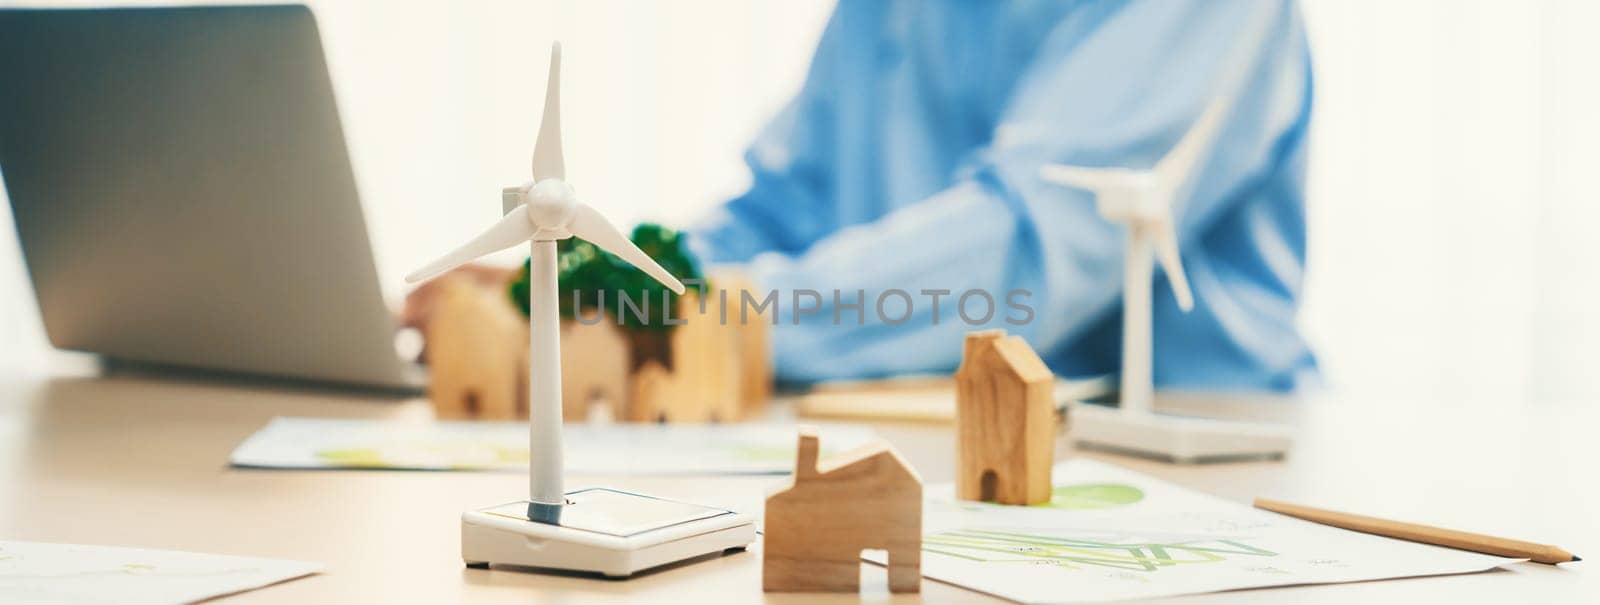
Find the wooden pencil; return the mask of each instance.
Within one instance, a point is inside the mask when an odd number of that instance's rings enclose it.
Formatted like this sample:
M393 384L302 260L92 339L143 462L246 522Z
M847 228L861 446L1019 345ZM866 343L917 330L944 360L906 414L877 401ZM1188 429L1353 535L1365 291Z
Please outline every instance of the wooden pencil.
M1304 506L1265 498L1256 498L1254 507L1309 521L1355 531L1411 541L1512 558L1526 558L1539 563L1552 564L1582 560L1559 547L1473 533L1389 520Z

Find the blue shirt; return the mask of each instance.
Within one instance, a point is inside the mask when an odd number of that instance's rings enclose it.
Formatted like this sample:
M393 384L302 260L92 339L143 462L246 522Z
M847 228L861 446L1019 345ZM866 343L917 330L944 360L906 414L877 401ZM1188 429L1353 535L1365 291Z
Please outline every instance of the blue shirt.
M1123 228L1099 216L1091 194L1041 181L1038 170L1045 164L1149 168L1171 148L1214 98L1227 94L1234 99L1215 140L1174 207L1177 232L1197 303L1189 314L1179 310L1164 272L1154 272L1154 380L1159 387L1287 391L1315 373L1314 358L1294 325L1305 253L1304 174L1311 91L1309 56L1298 6L1287 0L969 2L954 0L842 0L825 29L802 90L758 137L746 156L754 180L748 192L724 204L691 235L691 247L706 263L740 263L757 284L779 290L780 321L773 336L778 377L802 381L950 371L959 363L964 333L997 326L1026 338L1056 372L1069 376L1115 373L1120 363ZM985 325L972 325L956 316L956 297L969 290L989 291L1000 307ZM910 321L880 322L875 305L890 288L913 295ZM821 292L820 310L793 323L790 293L801 288ZM1021 325L1006 322L1025 315L1006 305L1005 294L1020 290L1033 316ZM907 306L898 295L887 298L886 316L898 320ZM936 319L924 290L947 290ZM864 314L856 310L858 290L865 295Z

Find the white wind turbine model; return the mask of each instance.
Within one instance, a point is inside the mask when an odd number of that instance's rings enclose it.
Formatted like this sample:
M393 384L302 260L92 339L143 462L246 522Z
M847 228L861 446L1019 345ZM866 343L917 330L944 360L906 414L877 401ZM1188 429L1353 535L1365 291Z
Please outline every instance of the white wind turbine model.
M620 257L681 295L685 286L642 251L593 208L576 200L574 189L565 181L559 110L560 43L552 51L543 116L532 159L533 181L502 191L504 216L479 236L407 277L407 282L423 282L479 257L531 241L529 304L530 338L530 459L528 500L465 512L462 517L462 554L468 566L483 567L493 563L596 572L614 577L700 555L745 547L755 538L752 519L735 512L603 488L564 491L556 241L576 236Z
M1118 412L1095 406L1077 406L1072 421L1078 440L1094 445L1182 462L1282 456L1289 444L1279 427L1153 414L1152 342L1152 250L1168 276L1180 309L1189 312L1194 300L1181 261L1172 208L1200 159L1206 154L1230 102L1221 97L1210 104L1196 123L1153 168L1146 170L1048 165L1041 168L1041 177L1051 182L1094 192L1100 215L1125 226L1123 344Z

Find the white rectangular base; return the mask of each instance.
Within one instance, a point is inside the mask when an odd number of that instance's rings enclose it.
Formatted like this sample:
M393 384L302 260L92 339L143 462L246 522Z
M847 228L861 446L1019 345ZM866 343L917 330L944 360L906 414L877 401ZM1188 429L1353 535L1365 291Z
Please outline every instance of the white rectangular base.
M517 502L466 512L462 516L462 556L467 566L478 567L499 564L598 573L613 577L626 577L643 570L699 556L743 548L755 540L755 526L751 517L734 512L606 489L591 489L569 492L567 506L560 524L530 521L524 513L527 502ZM606 497L604 502L595 501L596 494Z
M1071 409L1069 419L1072 438L1085 447L1180 463L1198 463L1282 458L1293 444L1287 426L1147 413L1130 413L1114 408L1092 404L1076 404Z

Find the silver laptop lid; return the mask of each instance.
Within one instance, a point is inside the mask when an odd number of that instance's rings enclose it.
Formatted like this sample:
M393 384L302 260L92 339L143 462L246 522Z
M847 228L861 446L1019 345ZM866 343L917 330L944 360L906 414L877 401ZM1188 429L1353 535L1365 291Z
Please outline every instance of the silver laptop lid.
M139 361L384 386L416 385L416 375L393 354L393 320L383 302L314 16L303 6L69 10L0 10L0 166L48 335L55 346Z

